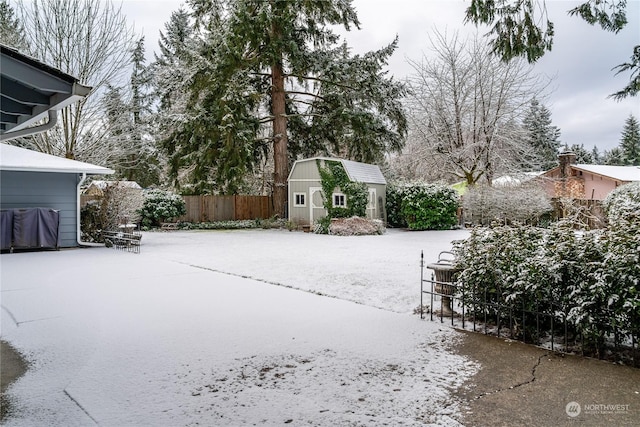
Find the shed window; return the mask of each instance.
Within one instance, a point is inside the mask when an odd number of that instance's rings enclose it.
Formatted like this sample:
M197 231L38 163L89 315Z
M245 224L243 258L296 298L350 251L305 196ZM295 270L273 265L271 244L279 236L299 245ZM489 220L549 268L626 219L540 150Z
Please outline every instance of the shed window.
M304 193L294 193L294 207L305 207L306 205L306 194Z
M342 207L342 208L346 207L346 198L344 194L340 193L334 193L333 196L333 207Z

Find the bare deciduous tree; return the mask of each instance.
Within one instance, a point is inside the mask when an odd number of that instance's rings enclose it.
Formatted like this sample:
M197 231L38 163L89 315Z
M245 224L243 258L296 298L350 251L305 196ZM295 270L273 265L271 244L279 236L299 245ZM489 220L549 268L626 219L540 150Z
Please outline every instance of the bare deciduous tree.
M409 140L407 146L411 153L411 162L432 174L449 180L461 179L472 185L482 180L490 183L496 174L515 168L521 158L532 158L524 153L532 148L523 143L523 131L520 122L532 97L536 94L540 99L540 92L544 87L543 81L534 75L531 67L520 61L504 62L490 53L490 48L479 39L461 40L457 34L449 38L435 30L430 39L432 46L432 55L423 57L420 61L409 61L415 72L409 78L411 94L407 101L407 108L410 122ZM400 162L407 162L400 156Z
M103 138L106 126L100 105L101 93L108 83L114 85L127 73L131 59L130 54L135 41L134 31L127 23L126 18L119 7L115 7L111 1L95 0L35 0L19 4L30 54L47 64L78 78L80 83L93 87L91 95L61 111L58 126L52 131L30 138L22 143L40 151L69 158L106 164L105 156L109 156L117 147L104 147Z

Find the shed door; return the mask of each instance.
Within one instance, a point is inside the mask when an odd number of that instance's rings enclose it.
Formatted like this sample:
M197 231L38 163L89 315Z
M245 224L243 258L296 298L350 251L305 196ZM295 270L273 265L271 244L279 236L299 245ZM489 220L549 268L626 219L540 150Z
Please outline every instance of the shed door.
M371 219L375 219L376 217L376 201L377 203L376 189L374 188L369 188L368 191L369 191L369 195L366 214L367 218Z
M326 216L326 212L324 207L321 187L309 187L309 194L310 224L313 224L315 220L320 218Z

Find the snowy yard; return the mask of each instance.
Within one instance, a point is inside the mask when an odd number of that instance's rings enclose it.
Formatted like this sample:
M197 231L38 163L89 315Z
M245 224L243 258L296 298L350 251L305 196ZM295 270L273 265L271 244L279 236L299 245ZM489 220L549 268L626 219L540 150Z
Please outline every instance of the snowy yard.
M451 249L451 241L467 237L467 231L415 232L391 230L384 236L339 237L273 230L199 231L144 234L141 255L100 248L1 255L2 313L2 337L27 356L32 368L8 390L16 412L6 426L81 426L271 425L457 425L458 407L450 392L473 374L476 366L447 349L456 340L456 332L411 314L419 301L419 252L424 249L426 261L436 261L439 251Z

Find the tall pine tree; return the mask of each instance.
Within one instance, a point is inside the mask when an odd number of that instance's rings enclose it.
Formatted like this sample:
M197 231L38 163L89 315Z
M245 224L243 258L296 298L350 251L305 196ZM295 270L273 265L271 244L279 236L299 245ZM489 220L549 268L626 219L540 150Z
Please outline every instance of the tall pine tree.
M191 181L202 188L212 188L231 193L257 160L267 155L273 156L272 194L276 213L284 215L287 195L286 186L290 162L298 155L322 154L338 155L356 160L373 162L381 160L385 151L401 149L406 131L406 121L400 100L405 93L403 85L386 76L383 68L396 47L397 40L381 50L353 56L330 27L337 24L345 28L360 27L350 0L302 1L264 0L192 0L201 39L199 58L195 62L198 68L191 81L190 119L181 125L167 140L173 176L185 169L189 171Z
M185 90L185 84L189 79L191 51L190 50L193 43L194 30L188 12L183 9L179 9L171 14L169 22L165 23L164 31L160 31L160 37L158 41L160 55L154 53L155 59L152 68L154 92L159 101L159 111L162 115L161 122L171 121L172 109L176 108L178 112L184 106Z
M620 143L620 148L622 152L623 160L624 164L640 166L640 125L637 119L632 115L630 115L625 122Z
M532 162L538 166L537 170L550 170L558 164L558 151L560 147L560 131L558 127L552 125L551 114L550 110L535 98L533 98L526 116L523 121L523 126L525 127L527 143L532 149L535 157Z

